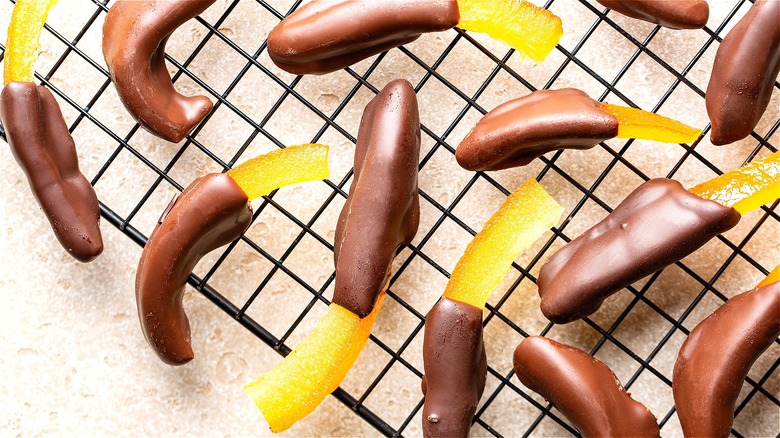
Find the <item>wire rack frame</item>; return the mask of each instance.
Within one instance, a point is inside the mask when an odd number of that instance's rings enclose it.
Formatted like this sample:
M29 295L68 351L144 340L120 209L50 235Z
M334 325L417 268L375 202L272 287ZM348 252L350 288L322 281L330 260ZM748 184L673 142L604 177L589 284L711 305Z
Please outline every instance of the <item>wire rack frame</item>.
M166 55L166 60L177 69L173 81L185 76L204 89L215 101L214 109L187 138L167 166L161 169L128 143L140 127L135 126L123 135L112 131L90 110L110 85L108 71L78 48L79 41L108 9L108 0L91 0L96 9L75 38L69 40L47 24L46 30L67 47L49 71L35 77L79 113L69 128L72 133L85 120L91 122L116 141L117 147L90 182L97 185L121 151L129 152L157 175L156 180L129 214L123 217L101 202L101 217L142 247L148 239L130 223L155 190L164 182L181 191L183 187L168 174L187 149L194 146L226 171L232 167L259 134L280 148L286 146L265 129L265 125L287 99L295 99L322 120L322 127L310 141L317 142L330 127L354 144L355 138L335 120L362 87L379 92L368 79L387 54L379 55L362 75L347 67L356 84L330 115L296 91L300 76L287 83L257 60L267 47L263 41L255 53L248 53L218 29L238 5L239 0L232 1L221 16L212 24L197 16L198 22L207 29L206 35L182 63ZM310 236L332 252L332 244L313 229L313 225L335 198L347 196L344 187L353 174L351 170L339 181L324 181L333 190L309 221L304 222L274 201L275 192L264 198L254 214L256 219L266 209L275 209L302 229L282 255L276 258L246 236L239 239L274 266L244 303L236 304L227 299L207 283L239 242L232 243L202 278L192 274L188 280L190 285L252 333L283 356L291 351L285 342L317 302L330 303L323 293L334 280L335 272L321 285L310 285L284 264L304 236ZM744 247L766 222L780 223L776 201L771 207L762 207L762 215L741 241L733 242L723 236L717 237L731 252L711 278L703 278L681 261L675 264L702 288L680 317L674 317L644 295L661 274L656 272L641 288L627 287L634 297L609 327L602 327L589 318L583 320L602 337L589 352L594 355L608 342L632 358L639 365L632 377L623 383L629 391L642 372L647 371L669 387L672 379L650 363L675 333L689 334L683 322L706 295L711 294L724 301L728 298L713 285L738 257L766 275L769 269L745 252ZM656 112L678 87L686 87L702 98L706 94L686 77L710 46L721 42L724 30L747 0L736 0L732 9L716 29L704 27L708 38L684 69L678 71L648 47L661 28L656 26L641 42L614 22L608 9L598 8L584 0L578 1L594 14L594 22L570 51L560 46L556 48L566 58L542 88L552 88L568 66L576 65L607 89L598 99L602 101L611 94L630 106L639 107L621 92L617 84L641 54L648 56L676 79L650 111ZM422 131L436 143L420 160L419 169L423 169L439 149L454 155L455 148L446 139L471 108L486 114L477 101L500 72L506 73L531 92L537 88L506 63L515 51L509 50L500 58L466 33L459 30L434 63L428 64L404 47L398 49L426 72L414 87L418 93L432 77L462 100L464 106L440 136L423 124ZM400 436L423 406L423 396L400 425L392 426L363 403L395 364L399 364L421 379L423 373L401 356L424 327L424 309L417 309L393 292L393 286L414 259L420 259L444 276L450 275L424 247L447 218L472 235L477 233L452 211L480 179L507 195L511 192L488 174L477 171L449 205L443 205L421 188L419 196L438 210L439 217L416 245L409 245L410 255L391 278L387 295L417 319L417 325L400 347L394 350L372 334L371 341L390 356L390 360L362 394L351 394L339 387L332 395L386 436ZM512 265L520 275L494 305L488 304L484 327L496 318L524 337L532 335L502 312L502 307L523 280L537 281L530 272L556 240L571 241L565 230L588 200L609 212L611 207L594 193L617 163L623 165L645 181L650 178L623 156L633 142L629 139L619 151L604 142L599 146L611 156L611 161L591 184L586 186L555 164L564 151L540 158L544 165L536 178L540 181L553 172L581 192L581 199L526 266ZM247 315L246 311L277 272L282 272L313 295L309 304L282 336L277 337ZM608 26L630 42L636 50L611 81L606 79L578 57L578 52L600 26ZM473 95L468 95L436 71L460 41L467 41L494 63L494 67ZM198 141L198 134L219 108L224 106L255 130L229 161L224 161ZM220 40L244 59L245 65L221 94L187 68L212 38ZM640 301L672 326L647 356L640 356L612 334ZM229 101L231 93L252 67L262 72L284 91L262 120L256 121ZM546 403L542 403L511 381L514 372L503 374L489 366L488 373L500 382L492 392L486 392L473 421L495 436L501 436L500 431L481 417L503 390L512 391L537 408L539 413L523 435L530 436L546 416L574 435L578 433ZM76 56L85 61L106 79L85 107L78 104L49 81L69 56ZM780 408L780 403L774 391L763 386L780 365L779 357L758 380L746 378L749 392L736 408L737 417L758 392ZM719 175L724 172L696 150L700 139L690 145L679 145L685 151L666 176L672 179L687 160L696 160ZM763 149L776 153L777 147L768 141L780 127L779 118L763 136L755 131L751 135L757 144L743 162L748 163ZM280 20L300 6L299 0L287 11L279 11L264 0L243 0L256 2ZM658 417L662 428L675 413L674 407ZM545 336L554 326L549 322L539 334ZM6 48L0 45L0 61ZM738 430L731 430L736 437L743 436ZM557 0L549 0L544 7L551 6ZM710 131L707 125L702 136Z

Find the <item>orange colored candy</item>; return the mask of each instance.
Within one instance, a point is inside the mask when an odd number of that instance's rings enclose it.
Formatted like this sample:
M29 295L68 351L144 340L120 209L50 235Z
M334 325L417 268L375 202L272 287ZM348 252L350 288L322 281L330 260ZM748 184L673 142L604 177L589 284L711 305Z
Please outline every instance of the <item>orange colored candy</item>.
M514 48L520 53L538 63L543 61L555 47L563 35L563 31L561 19L549 11L524 0L457 0L461 19L457 26L467 31L486 33L495 39L503 42Z
M619 123L617 138L632 138L679 144L693 142L699 137L702 131L670 118L653 113L634 108L626 107L606 103L601 105L602 110L616 117Z
M444 292L444 297L466 303L479 308L484 308L486 302L511 267L511 263L546 231L557 224L564 210L544 189L535 179L529 179L503 203L499 209L487 222L483 228L468 245L463 255L456 265Z
M702 198L709 199L728 207L732 207L742 214L747 213L780 198L780 152L776 152L766 157L752 162L740 168L724 174L690 189L691 192Z
M37 56L40 35L48 16L49 10L58 0L17 0L13 10L9 27L4 61L4 84L11 82L34 82L34 66Z
M768 276L757 285L757 289L758 288L777 282L780 282L780 265L778 265L770 272Z

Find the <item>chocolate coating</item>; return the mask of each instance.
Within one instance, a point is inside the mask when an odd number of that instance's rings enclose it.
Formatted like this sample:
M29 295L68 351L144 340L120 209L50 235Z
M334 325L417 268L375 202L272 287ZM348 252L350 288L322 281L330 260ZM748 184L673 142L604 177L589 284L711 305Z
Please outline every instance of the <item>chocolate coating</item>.
M560 249L541 269L537 282L541 299L541 310L550 321L557 323L567 323L594 313L606 298L626 286L694 252L713 237L734 227L741 217L737 211L709 200L702 199L684 189L677 181L665 179L653 179L639 186L602 221Z
M613 372L603 363L581 350L538 336L532 336L522 341L515 350L513 357L515 371L519 379L525 386L538 393L551 403L572 422L575 428L585 437L659 437L659 428L655 417L644 405L632 399L626 392Z
M712 125L711 140L714 145L724 145L746 138L757 125L769 104L774 84L780 71L780 0L756 0L748 12L723 40L716 54L712 73L706 95L706 107Z
M672 29L699 29L705 26L709 17L709 7L706 0L596 0L601 4L615 11L627 16L657 24Z
M48 220L59 242L73 257L82 262L88 262L97 257L103 250L102 235L99 226L100 215L97 197L93 188L79 169L76 148L63 117L59 106L50 91L31 82L9 82L0 93L0 114L11 150L17 162L25 172L30 188Z
M426 317L423 352L424 370L422 389L425 396L425 402L423 410L423 432L425 437L464 437L468 436L474 414L485 386L487 367L485 348L483 343L482 310L471 305L443 297L430 311Z
M103 52L110 75L120 99L133 118L149 132L171 142L179 142L207 115L213 106L210 100L204 96L186 97L175 91L165 63L165 46L171 34L181 25L207 9L216 0L119 0L108 11L103 29Z
M550 151L562 149L588 149L605 140L615 137L618 133L618 120L612 115L601 110L599 103L580 90L568 89L537 91L527 96L504 103L485 115L459 145L456 152L456 159L463 168L474 171L499 170L528 164L534 159Z
M365 108L358 134L354 162L354 174L349 196L342 210L337 224L334 248L334 260L336 268L335 288L333 302L363 318L370 314L387 280L393 259L400 248L410 243L416 234L419 223L418 169L420 142L420 125L416 95L411 85L406 80L396 80L389 83Z
M673 391L678 414L685 436L727 437L730 433L734 418L735 405L745 378L753 364L780 334L780 283L776 282L739 295L729 300L695 328L682 346L674 369L673 382Z
M188 276L201 258L209 252L238 238L251 225L252 213L247 196L228 174L210 174L193 181L168 208L146 243L139 264L136 277L136 296L139 318L143 332L150 346L164 362L173 365L182 365L194 358L190 342L190 326L182 305L183 295Z
M271 59L279 68L294 74L325 74L341 69L374 55L415 40L423 33L447 30L455 26L460 18L456 0L393 0L371 1L335 0L314 0L294 12L283 20L270 33L268 39L268 52Z

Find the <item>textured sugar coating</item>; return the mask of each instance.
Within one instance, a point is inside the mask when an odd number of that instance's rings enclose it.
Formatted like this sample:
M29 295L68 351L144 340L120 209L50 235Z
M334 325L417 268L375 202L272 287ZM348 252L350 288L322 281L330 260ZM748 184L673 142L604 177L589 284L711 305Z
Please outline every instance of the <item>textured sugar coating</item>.
M34 66L37 56L40 35L51 8L58 0L18 0L13 10L9 27L5 54L4 75L4 84L11 82L32 82L34 78Z
M776 152L766 157L752 162L744 166L693 187L690 191L700 197L712 200L728 207L732 207L742 214L747 213L780 198L780 152Z
M617 138L632 138L649 140L667 143L689 143L695 141L700 135L702 130L694 128L676 120L653 113L634 108L626 107L610 104L601 104L601 110L618 118L619 124Z
M356 315L336 304L331 304L327 312L318 322L312 333L302 340L288 356L270 371L244 387L265 418L274 433L282 432L310 413L332 392L339 386L354 363L368 340L372 327L380 310L386 294L382 292L372 312L365 318L361 319Z
M461 18L457 26L465 30L484 33L515 48L517 51L538 63L543 61L555 47L563 35L563 31L561 19L549 11L524 0L458 0L459 11Z
M330 174L328 163L328 146L317 144L303 144L305 145L292 146L256 157L238 166L227 172L246 193L250 202L258 197L266 195L278 188L302 182L321 180L327 179Z
M546 231L557 224L564 209L544 189L535 179L528 179L501 206L469 244L453 271L444 293L444 297L466 303L479 308L484 308L486 302L511 267L511 263Z

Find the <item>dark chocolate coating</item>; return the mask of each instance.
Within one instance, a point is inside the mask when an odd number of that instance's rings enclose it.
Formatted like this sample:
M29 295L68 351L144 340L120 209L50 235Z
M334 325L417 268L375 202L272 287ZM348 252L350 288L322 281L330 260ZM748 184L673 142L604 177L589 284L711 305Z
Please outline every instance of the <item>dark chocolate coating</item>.
M601 110L599 103L580 90L568 89L537 91L527 96L504 103L485 115L459 145L456 152L456 159L463 168L474 171L499 170L528 164L534 159L550 151L562 149L588 149L605 140L615 137L618 133L618 120L612 115Z
M136 277L136 296L139 318L144 335L152 348L163 361L171 365L182 365L194 358L190 342L190 326L182 305L182 300L188 276L201 258L209 252L238 238L250 225L252 218L252 210L246 194L228 174L210 174L193 181L168 208L146 243L139 264Z
M422 419L423 433L425 437L464 437L468 436L474 414L485 386L487 367L485 348L483 343L482 310L471 305L443 297L430 311L426 317L423 352L424 372L422 387L425 398Z
M712 125L711 140L714 145L724 145L746 138L757 125L769 104L774 84L780 71L780 0L757 0L748 12L723 40L716 54L706 96L706 107Z
M73 257L82 262L88 262L97 257L103 250L102 235L99 226L100 215L97 197L93 188L79 169L76 148L63 117L59 106L50 91L31 82L10 82L4 88L0 97L0 114L13 155L26 174L29 186L47 218L59 242Z
M416 93L406 80L396 80L389 83L365 108L358 134L354 162L354 173L349 196L342 210L337 224L334 248L334 260L336 268L335 288L333 301L362 318L370 314L387 280L393 259L400 248L410 243L416 234L419 223L418 169L421 135Z
M632 18L643 20L673 29L702 29L706 24L709 17L709 7L706 0L596 0L601 4L617 12Z
M752 365L780 334L780 283L776 282L734 297L701 322L690 334L681 349L674 369L673 382L673 391L679 419L686 437L728 437L733 423L735 406L743 383Z
M604 299L628 285L692 253L715 236L734 227L741 217L737 211L713 201L702 199L686 190L677 181L666 179L653 179L639 186L602 221L560 249L541 269L537 282L541 299L541 310L550 321L557 323L567 323L591 314L598 310Z
M455 26L460 18L456 0L394 0L372 1L337 0L313 0L284 19L270 33L268 39L268 53L271 59L279 68L294 74L325 74L341 69L374 55L415 40L423 33L447 30Z
M175 91L165 63L165 46L170 36L177 28L209 7L216 0L118 0L107 13L103 30L103 52L110 75L120 99L133 118L149 132L171 142L179 142L207 115L213 106L210 100L204 96L186 97Z
M617 378L608 366L581 350L538 336L532 336L522 341L515 350L513 356L515 372L522 383L548 400L565 416L584 437L659 437L659 428L655 417L644 405L634 400L625 391Z

